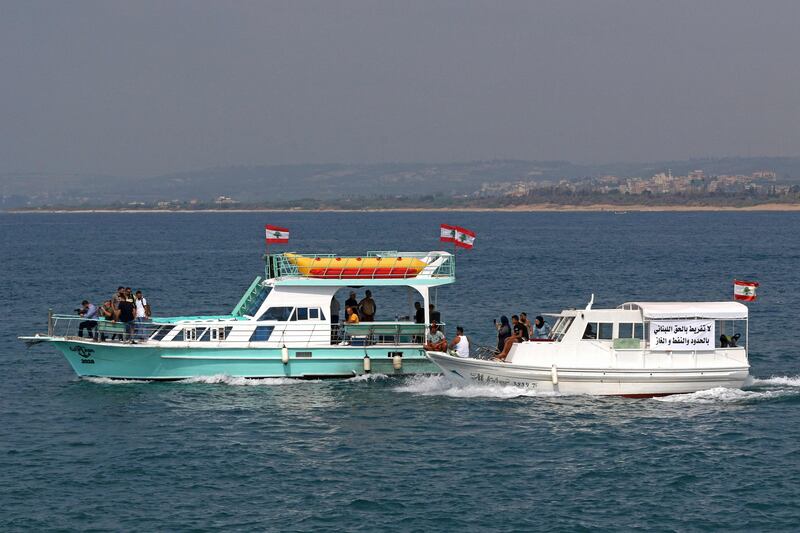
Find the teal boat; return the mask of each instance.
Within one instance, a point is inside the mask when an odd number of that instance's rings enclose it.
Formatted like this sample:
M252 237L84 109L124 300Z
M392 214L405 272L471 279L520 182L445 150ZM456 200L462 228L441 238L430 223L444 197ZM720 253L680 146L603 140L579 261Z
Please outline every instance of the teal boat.
M59 349L79 376L145 380L173 380L216 375L253 378L284 377L307 379L352 377L370 372L395 375L439 373L439 369L428 360L423 345L426 328L431 321L429 307L433 290L455 281L454 255L443 251L401 253L393 251L373 251L362 257L286 253L266 256L265 276L256 277L230 315L155 318L136 331L126 333L122 324L99 320L89 337L80 337L78 327L84 318L50 313L47 333L19 338L29 344L50 343ZM417 323L410 317L397 317L393 320L350 323L335 322L333 300L339 290L368 288L378 292L383 287L408 287L410 315L412 298L422 301L425 316L424 323Z

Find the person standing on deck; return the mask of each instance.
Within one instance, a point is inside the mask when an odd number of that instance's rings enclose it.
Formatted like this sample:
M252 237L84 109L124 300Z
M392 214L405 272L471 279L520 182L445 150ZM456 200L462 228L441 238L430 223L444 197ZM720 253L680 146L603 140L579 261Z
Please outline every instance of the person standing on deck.
M345 302L345 308L352 308L356 309L358 307L358 303L357 296L355 291L351 291L349 295L349 297Z
M440 324L441 320L441 314L440 312L435 310L435 305L433 304L429 304L429 319L431 323L435 322Z
M117 320L124 325L124 332L123 341L128 341L133 342L133 338L135 331L135 303L126 299L121 299L118 304Z
M135 294L135 299L136 315L135 319L136 325L136 337L141 340L148 338L145 331L145 323L151 318L150 313L150 307L143 295L141 290L137 290Z
M462 358L468 358L470 349L469 342L464 332L463 327L457 325L456 331L456 335L450 345L451 348L455 349L456 355Z
M361 300L358 305L358 308L361 321L366 322L373 322L376 312L377 308L375 302L372 298L371 291L367 289L365 293L365 298Z
M330 308L330 316L331 324L334 325L339 323L340 304L335 295L332 298Z
M125 290L124 286L120 286L115 294L112 296L111 301L113 307L115 311L118 310L118 304L120 301L125 299Z
M424 324L425 320L424 308L423 308L421 303L418 301L414 303L415 311L415 323L420 324Z

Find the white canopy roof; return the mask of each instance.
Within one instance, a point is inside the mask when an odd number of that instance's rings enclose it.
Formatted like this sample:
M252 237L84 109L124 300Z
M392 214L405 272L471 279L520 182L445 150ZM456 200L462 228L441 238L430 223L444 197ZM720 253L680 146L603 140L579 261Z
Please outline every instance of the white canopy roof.
M641 309L644 317L652 319L687 318L726 319L748 319L748 309L746 305L736 302L630 302L622 305L623 309Z

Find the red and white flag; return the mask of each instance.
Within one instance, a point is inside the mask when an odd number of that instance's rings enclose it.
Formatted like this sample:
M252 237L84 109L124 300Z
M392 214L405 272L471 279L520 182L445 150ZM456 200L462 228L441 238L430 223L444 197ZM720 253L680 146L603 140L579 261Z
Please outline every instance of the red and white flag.
M270 225L265 225L266 240L267 244L284 244L288 243L289 239L289 230L286 228Z
M737 300L754 301L756 298L756 289L759 285L759 283L739 280L734 280L734 299Z
M455 242L456 238L456 233L457 227L445 224L441 224L440 229L440 240L444 242Z
M475 233L465 228L460 227L456 227L455 244L456 246L464 248L470 249L474 246L474 242L476 237Z

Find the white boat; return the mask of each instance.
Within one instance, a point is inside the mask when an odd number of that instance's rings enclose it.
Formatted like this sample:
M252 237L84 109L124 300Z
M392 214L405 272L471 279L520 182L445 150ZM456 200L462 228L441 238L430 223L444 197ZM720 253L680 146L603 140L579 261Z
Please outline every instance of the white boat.
M430 359L441 368L447 377L458 384L473 382L512 385L547 393L605 395L645 397L694 392L717 387L738 388L743 386L749 374L748 349L748 308L739 302L631 302L612 309L592 309L592 302L584 309L573 309L546 316L552 320L553 325L547 338L514 343L504 362L471 357L463 358L440 352L427 352Z

